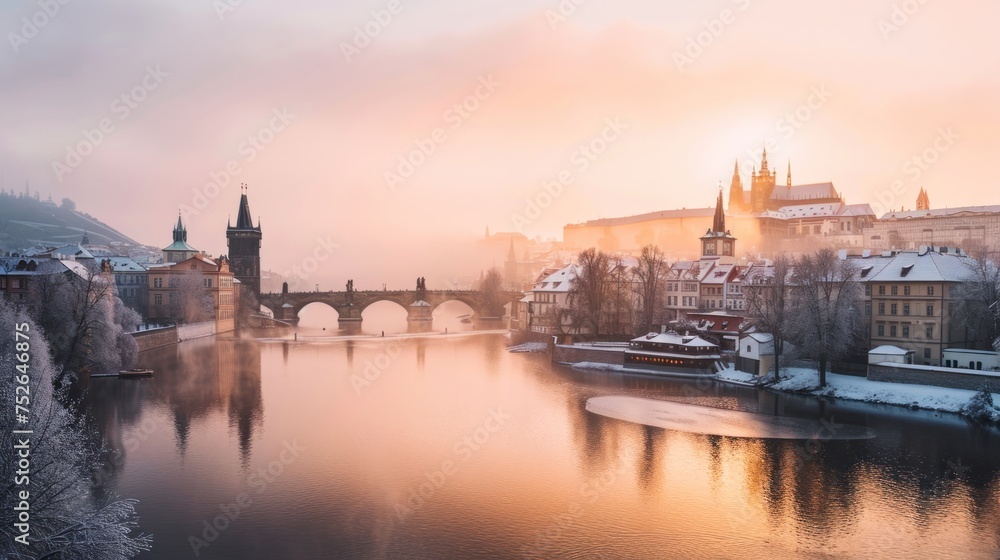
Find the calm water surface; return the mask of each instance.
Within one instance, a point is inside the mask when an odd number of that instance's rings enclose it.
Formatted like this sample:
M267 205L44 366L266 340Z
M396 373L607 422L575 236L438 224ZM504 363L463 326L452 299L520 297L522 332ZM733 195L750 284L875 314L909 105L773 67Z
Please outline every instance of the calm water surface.
M507 353L503 335L440 335L334 340L305 331L299 340L207 339L143 353L140 363L158 372L152 381L92 379L89 407L117 452L98 475L125 497L138 498L142 530L154 534L154 550L143 559L195 558L191 537L202 539L197 558L242 559L419 558L997 558L1000 550L1000 440L996 431L974 428L956 416L770 394L734 386L577 371L550 365L544 355ZM670 431L587 413L586 399L602 395L637 396L831 422L868 426L878 435L870 440L824 441L822 429L810 442L731 438Z

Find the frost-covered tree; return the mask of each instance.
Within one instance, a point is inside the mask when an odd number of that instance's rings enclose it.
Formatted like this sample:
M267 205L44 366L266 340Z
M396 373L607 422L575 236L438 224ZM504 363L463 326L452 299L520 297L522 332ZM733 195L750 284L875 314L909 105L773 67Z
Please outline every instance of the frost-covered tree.
M213 297L206 284L206 277L199 270L189 270L182 273L170 275L169 285L173 289L172 298L169 302L169 313L177 321L183 323L190 323L207 321L213 318L215 303Z
M130 333L135 330L141 321L139 314L125 305L118 296L112 273L101 273L97 268L78 272L69 271L64 273L41 276L32 285L32 296L28 308L31 315L47 334L55 363L59 369L56 379L61 384L68 373L86 368L96 372L114 371L130 367L136 359L138 348Z
M953 312L967 328L974 345L980 348L993 348L1000 351L1000 269L995 256L980 250L967 263L967 271L964 281L954 288L953 296L956 302Z
M57 389L54 380L58 368L51 360L45 334L24 310L0 300L0 329L8 335L0 338L0 401L12 407L16 396L29 396L27 422L0 429L0 471L4 485L5 505L0 511L0 547L6 560L55 558L69 560L114 560L131 558L151 546L151 537L137 533L137 518L134 500L121 500L106 488L102 498L95 498L90 473L95 472L100 450L88 443L100 439L75 418L60 402L67 388ZM15 540L22 533L16 523L14 507L20 502L20 491L28 491L30 530L26 546ZM30 447L28 480L14 478L19 448L26 438ZM14 332L27 334L27 346L18 347ZM27 353L27 367L17 368L23 364L17 357ZM14 434L13 429L32 430L31 434ZM29 393L17 388L27 386Z
M791 322L798 351L807 356L817 358L819 365L819 382L821 387L826 386L826 372L829 361L839 358L848 352L854 339L854 328L863 321L860 308L862 287L858 280L858 270L852 261L841 259L833 249L821 249L817 252L803 255L796 261L793 272L791 293L794 305L791 315Z
M638 293L638 329L639 333L653 331L654 324L659 321L662 308L664 282L670 268L663 251L655 245L647 245L642 248L637 265L632 269Z
M774 381L780 380L780 361L784 351L784 344L792 334L791 309L788 300L792 263L786 255L779 255L764 273L753 275L748 284L743 287L748 316L758 331L772 335L775 356L774 373Z
M578 268L576 277L568 295L568 300L573 317L573 323L582 329L587 328L596 339L602 332L602 315L607 308L611 284L610 270L611 258L607 253L593 248L589 248L579 253L577 260Z
M484 276L480 282L479 289L483 295L483 305L486 312L492 316L499 316L503 315L504 298L503 285L503 278L498 268L494 267L489 270Z

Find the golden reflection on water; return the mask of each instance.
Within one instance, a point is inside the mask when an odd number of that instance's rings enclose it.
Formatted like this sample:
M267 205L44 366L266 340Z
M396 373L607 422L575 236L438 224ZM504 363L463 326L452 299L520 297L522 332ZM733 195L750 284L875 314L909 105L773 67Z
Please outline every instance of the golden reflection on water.
M953 420L913 421L921 415L829 409L838 421L872 426L879 438L863 441L784 441L732 438L675 432L600 416L584 410L587 399L601 394L696 400L732 409L822 417L812 400L782 399L740 388L578 372L550 366L543 355L507 354L502 337L432 335L422 338L398 336L332 341L200 340L144 353L141 361L158 372L147 382L91 380L93 413L113 446L125 449L108 480L123 496L139 498L143 529L157 534L153 558L179 558L191 553L187 538L219 511L219 504L248 491L254 505L211 545L217 558L446 558L575 557L638 558L997 557L999 520L996 433L979 434ZM280 469L258 494L252 476ZM304 450L291 461L280 463L290 441Z

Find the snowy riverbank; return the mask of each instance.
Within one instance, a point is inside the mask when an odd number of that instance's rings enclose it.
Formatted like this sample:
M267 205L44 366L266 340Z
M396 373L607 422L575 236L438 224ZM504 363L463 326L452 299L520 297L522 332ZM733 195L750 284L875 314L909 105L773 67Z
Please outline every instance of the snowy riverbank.
M818 371L810 368L782 368L781 380L774 384L771 376L764 378L733 369L722 370L716 375L719 381L745 385L751 385L778 391L809 394L875 403L899 405L909 407L971 415L970 406L981 392L976 391L920 385L871 381L865 378L831 373L827 373L827 387L819 388ZM985 416L995 422L1000 422L1000 409L995 405L985 408ZM993 393L994 403L1000 403L1000 394Z

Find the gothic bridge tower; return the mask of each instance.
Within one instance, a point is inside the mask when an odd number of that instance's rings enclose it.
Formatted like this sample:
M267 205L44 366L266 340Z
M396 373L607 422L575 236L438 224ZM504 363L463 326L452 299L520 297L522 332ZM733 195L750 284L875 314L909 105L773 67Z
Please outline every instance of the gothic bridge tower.
M226 234L230 265L236 279L240 281L243 287L248 289L256 296L260 296L260 250L262 235L259 219L256 226L253 225L248 202L246 185L241 185L241 196L236 226L227 223L227 230Z

